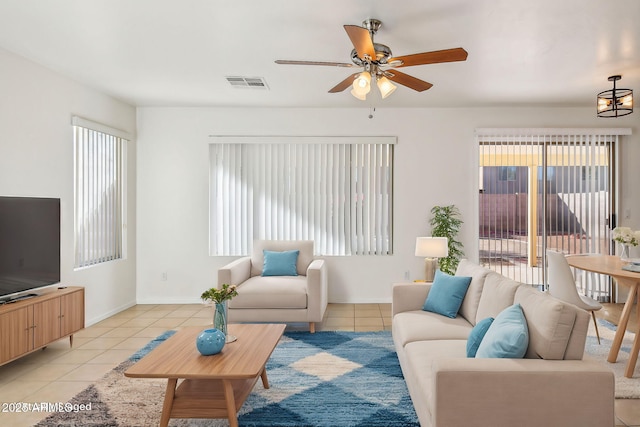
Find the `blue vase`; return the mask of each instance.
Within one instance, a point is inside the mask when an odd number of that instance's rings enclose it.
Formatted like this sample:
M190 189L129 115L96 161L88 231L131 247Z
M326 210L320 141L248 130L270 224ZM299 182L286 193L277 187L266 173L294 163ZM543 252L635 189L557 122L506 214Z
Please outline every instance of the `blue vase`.
M221 352L225 344L225 336L223 332L217 329L213 328L204 330L199 334L196 340L196 346L199 352L203 355L207 356L216 354Z

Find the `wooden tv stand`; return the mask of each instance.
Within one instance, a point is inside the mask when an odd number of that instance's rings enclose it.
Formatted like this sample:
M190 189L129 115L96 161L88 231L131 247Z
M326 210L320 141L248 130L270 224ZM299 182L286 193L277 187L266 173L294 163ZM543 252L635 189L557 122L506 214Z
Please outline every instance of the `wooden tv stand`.
M84 328L85 312L84 287L66 287L61 289L51 288L37 290L38 296L9 303L0 306L0 366L44 347L53 342L68 336L72 347L74 333Z

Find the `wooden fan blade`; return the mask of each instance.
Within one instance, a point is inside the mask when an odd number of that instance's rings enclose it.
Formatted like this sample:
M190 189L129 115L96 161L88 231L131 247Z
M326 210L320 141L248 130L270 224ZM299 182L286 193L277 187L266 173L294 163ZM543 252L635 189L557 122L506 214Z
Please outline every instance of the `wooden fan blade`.
M354 80L360 73L354 73L346 78L331 89L327 92L331 93L335 93L344 91L347 88L352 85Z
M462 61L466 60L468 53L462 48L455 48L453 49L449 49L437 51L427 52L409 55L391 58L387 61L390 62L397 60L403 61L403 65L399 65L396 67L402 67L438 63Z
M297 65L317 65L324 66L347 67L352 67L356 65L352 63L327 62L317 61L307 61L285 60L277 60L274 62L278 64Z
M343 25L348 35L358 54L358 58L364 59L365 54L375 61L376 57L376 54L369 30L360 26L352 25Z
M396 70L391 70L386 72L385 71L385 76L391 80L399 84L403 85L419 92L421 92L430 89L433 85L430 83L400 72Z

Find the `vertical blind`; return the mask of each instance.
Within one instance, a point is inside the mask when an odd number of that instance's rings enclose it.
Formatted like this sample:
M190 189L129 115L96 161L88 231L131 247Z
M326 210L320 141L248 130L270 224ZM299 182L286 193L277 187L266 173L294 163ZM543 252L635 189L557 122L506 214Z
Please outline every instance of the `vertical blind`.
M392 187L393 144L385 143L215 143L210 145L210 255L249 255L253 239L293 239L314 240L316 253L323 255L382 255L392 253Z
M121 132L114 129L110 134L109 128L78 118L72 120L74 136L75 194L75 268L85 267L123 257L123 229L127 138L115 135Z
M615 206L615 156L619 135L627 133L626 129L477 129L477 140L479 148L480 183L479 210L480 259L484 265L521 282L540 285L545 283L544 253L547 248L561 251L567 254L592 253L608 253L612 252L610 234ZM593 297L606 300L609 293L609 279L600 275L576 272L583 291Z

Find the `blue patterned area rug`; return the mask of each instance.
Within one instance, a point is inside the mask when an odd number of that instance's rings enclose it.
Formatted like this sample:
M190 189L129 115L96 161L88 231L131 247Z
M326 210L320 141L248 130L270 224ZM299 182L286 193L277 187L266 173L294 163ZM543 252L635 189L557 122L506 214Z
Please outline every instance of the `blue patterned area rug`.
M419 427L418 421L404 381L394 348L390 332L319 332L312 334L305 332L286 332L266 366L270 389L264 389L260 380L238 414L239 425L248 427ZM149 344L100 380L72 399L71 403L94 402L91 412L68 414L55 414L41 422L39 426L65 425L100 426L147 426L158 425L166 380L132 379L124 377L123 372L137 360L169 336L165 334ZM171 419L169 426L228 426L227 420L193 420Z

